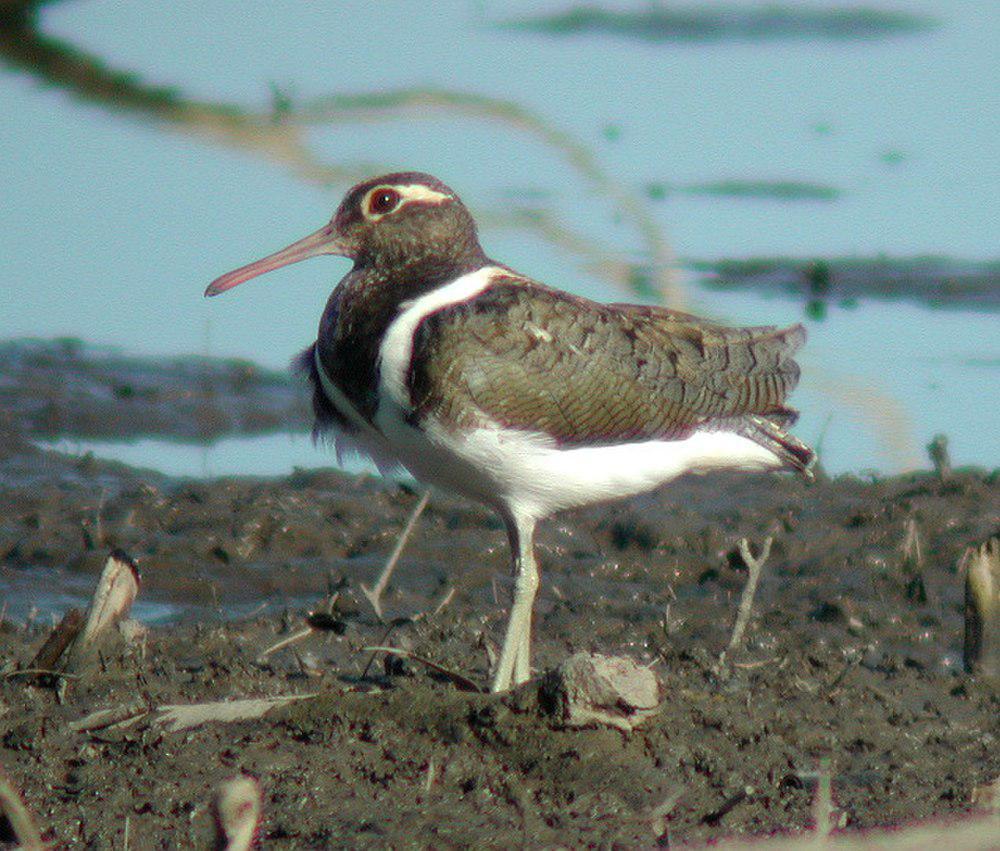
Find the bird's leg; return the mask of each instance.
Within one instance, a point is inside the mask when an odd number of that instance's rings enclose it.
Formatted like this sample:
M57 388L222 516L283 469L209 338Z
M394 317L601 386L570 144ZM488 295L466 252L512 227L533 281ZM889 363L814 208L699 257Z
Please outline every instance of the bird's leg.
M529 564L533 582L523 626L520 635L520 640L515 657L512 686L516 686L528 681L531 676L531 642L533 603L539 583L539 573L534 559L533 542L529 539L526 550L520 557L521 564ZM518 582L525 569L520 566L516 582Z
M495 693L505 691L530 679L530 636L533 602L539 583L539 577L533 550L534 518L511 517L505 519L507 527L515 576L515 589L504 642L491 690Z

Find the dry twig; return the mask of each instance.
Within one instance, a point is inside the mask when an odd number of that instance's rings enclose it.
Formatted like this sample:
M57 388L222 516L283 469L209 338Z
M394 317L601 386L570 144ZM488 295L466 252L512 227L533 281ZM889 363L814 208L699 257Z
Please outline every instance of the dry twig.
M424 789L425 794L429 795L433 787L436 774L436 768L434 759L432 756L428 762L425 776Z
M919 532L919 528L915 519L911 517L904 522L904 539L901 546L903 571L907 582L906 587L907 598L921 604L927 603L928 596L923 576L924 555Z
M261 717L273 708L283 706L296 701L306 700L316 697L317 693L305 693L259 698L177 705L163 705L154 710L157 714L154 723L168 732L177 732L209 722L230 722L256 719Z
M309 613L306 619L307 627L279 641L267 648L259 654L256 661L261 664L273 653L288 646L296 643L317 632L332 632L340 635L346 631L346 624L334 615L339 598L339 592L334 592L329 596L326 611L316 610Z
M834 826L834 811L832 787L832 778L829 757L822 757L820 761L817 773L817 785L813 805L813 816L817 838L826 839L832 831Z
M139 720L150 712L150 707L144 698L131 703L126 703L113 707L95 711L81 719L67 723L67 728L74 732L87 732L127 725Z
M431 617L435 617L441 613L448 605L455 596L456 590L453 585L445 594L439 602L431 614Z
M737 806L756 792L752 786L747 785L725 799L725 801L715 810L702 817L702 823L709 825L716 825L730 812Z
M374 588L370 589L362 583L360 588L371 604L378 618L384 621L381 605L381 597L388 584L404 548L420 516L426 507L430 496L430 491L426 490L412 511L398 539L396 544L385 565Z
M113 550L105 563L87 613L86 622L68 650L67 664L72 668L93 652L96 640L109 629L128 617L140 587L140 575L136 562L123 550Z
M725 670L727 656L739 647L750 618L754 598L761 573L770 553L773 538L769 535L765 540L759 556L755 557L751 554L748 542L746 538L741 539L738 545L741 556L748 569L748 578L742 594L733 631L727 648L720 654L719 663L719 668Z
M993 538L980 547L967 549L960 563L965 569L965 619L964 664L966 671L988 679L1000 679L1000 538Z
M295 633L277 642L260 653L257 658L257 662L263 662L270 655L278 650L295 643L313 634L315 631L312 626L307 626L306 628Z
M901 547L904 565L910 572L919 571L923 566L924 562L923 549L919 532L919 527L914 517L908 517L904 523L904 539Z
M483 693L487 691L483 686L462 674L449 669L439 664L404 649L384 646L372 646L363 648L361 652L386 653L413 660L446 677L462 690Z

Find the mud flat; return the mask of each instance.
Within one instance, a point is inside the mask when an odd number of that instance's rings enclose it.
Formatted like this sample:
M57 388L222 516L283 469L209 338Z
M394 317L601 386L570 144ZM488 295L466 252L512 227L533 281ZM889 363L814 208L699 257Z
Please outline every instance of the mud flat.
M646 725L628 734L608 729L563 730L539 708L532 686L503 699L469 692L417 661L372 661L366 646L393 644L479 683L487 682L489 657L501 636L506 591L503 533L495 519L475 506L435 496L410 543L385 601L389 625L378 621L358 587L373 580L417 496L377 481L318 470L272 480L173 481L116 466L41 452L7 435L0 463L0 561L4 577L37 575L39 593L54 582L90 588L109 549L121 546L139 560L147 599L171 602L181 614L177 622L152 628L142 647L110 657L82 678L66 680L64 695L10 674L29 664L52 624L4 621L0 633L1 763L51 841L90 847L121 847L127 830L133 847L210 846L215 832L212 803L218 784L242 771L258 779L264 800L260 835L267 847L652 844L668 835L675 842L807 828L821 759L828 756L838 820L847 830L970 813L979 790L1000 776L1000 702L995 691L961 671L962 585L956 566L963 549L998 531L1000 483L995 473L961 470L946 484L929 473L872 481L844 478L812 484L764 476L693 478L633 502L567 515L545 526L540 543L543 583L537 614L536 667L541 670L580 650L627 655L651 666L662 682L663 707ZM172 732L142 713L162 705L309 693L317 697L273 709L263 717ZM730 632L745 574L734 546L743 535L754 543L775 536L746 639L727 678L715 665ZM308 608L322 609L335 593L331 628L261 658L267 648L303 626ZM81 730L72 724L103 708L138 717L130 725ZM902 549L909 520L921 538L920 562ZM256 614L233 620L225 615L254 606Z

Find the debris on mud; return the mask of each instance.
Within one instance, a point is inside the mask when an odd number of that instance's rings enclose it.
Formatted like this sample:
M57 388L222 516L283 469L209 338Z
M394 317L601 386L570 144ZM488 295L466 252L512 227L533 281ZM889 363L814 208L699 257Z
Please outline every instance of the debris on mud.
M649 669L625 657L616 657L580 652L571 656L545 674L540 685L539 702L549 707L550 714L564 725L570 727L582 727L601 724L614 727L624 731L630 731L654 715L660 704L659 686L655 674Z

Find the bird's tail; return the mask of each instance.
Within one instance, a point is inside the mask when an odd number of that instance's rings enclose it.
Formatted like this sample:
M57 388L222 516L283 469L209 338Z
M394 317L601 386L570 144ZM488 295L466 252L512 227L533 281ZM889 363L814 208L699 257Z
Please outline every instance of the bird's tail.
M802 473L809 479L813 478L812 469L818 459L814 450L787 430L799 416L793 409L786 408L766 415L750 415L745 417L741 425L741 431L745 436L774 453L787 466Z

